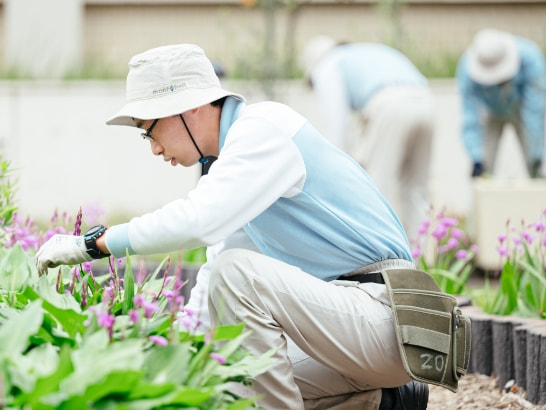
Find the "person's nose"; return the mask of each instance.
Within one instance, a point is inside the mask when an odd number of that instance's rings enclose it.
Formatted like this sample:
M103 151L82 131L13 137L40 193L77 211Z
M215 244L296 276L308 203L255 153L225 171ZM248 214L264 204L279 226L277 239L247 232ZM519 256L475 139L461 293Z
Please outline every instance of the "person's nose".
M156 156L157 156L161 155L163 151L163 147L158 142L154 140L155 141L150 141L150 146L152 153Z

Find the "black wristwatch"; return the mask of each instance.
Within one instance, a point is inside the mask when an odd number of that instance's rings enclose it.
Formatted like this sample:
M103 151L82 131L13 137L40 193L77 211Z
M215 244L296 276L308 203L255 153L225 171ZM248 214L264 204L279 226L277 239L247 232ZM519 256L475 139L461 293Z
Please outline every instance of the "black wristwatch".
M84 240L88 254L95 259L98 259L107 257L110 255L103 252L98 248L96 243L96 239L103 235L107 228L103 225L95 225L87 230L84 235Z

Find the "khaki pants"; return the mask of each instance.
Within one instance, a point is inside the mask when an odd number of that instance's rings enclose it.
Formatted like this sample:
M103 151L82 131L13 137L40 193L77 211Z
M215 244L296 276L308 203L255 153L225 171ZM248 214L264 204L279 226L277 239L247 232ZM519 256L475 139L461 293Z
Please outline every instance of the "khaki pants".
M381 398L381 387L393 387L403 385L410 381L401 361L385 285L371 283L361 284L346 281L324 282L290 265L255 252L234 248L221 254L213 268L209 286L209 309L213 325L245 322L251 334L242 346L257 355L279 347L274 356L276 360L268 372L257 377L253 385L256 392L265 396L258 404L268 409L352 409L377 409Z

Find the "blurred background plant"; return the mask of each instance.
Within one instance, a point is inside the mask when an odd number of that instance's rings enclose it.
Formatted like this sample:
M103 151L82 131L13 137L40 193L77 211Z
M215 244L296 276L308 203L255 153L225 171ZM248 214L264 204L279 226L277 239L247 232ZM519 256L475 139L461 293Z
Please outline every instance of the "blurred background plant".
M546 237L545 230L546 208L535 222L529 223L522 220L518 226L513 226L509 219L506 224L506 232L498 236L498 244L499 264L501 268L497 276L501 285L493 290L490 286L488 276L486 276L485 285L483 289L474 289L472 297L473 301L487 313L502 315L513 315L546 319Z
M14 199L15 187L16 181L13 180L11 175L12 171L10 167L10 162L3 159L1 152L0 154L0 246L5 246L8 237L6 229L10 224L12 219L13 214L16 210L13 199Z
M412 254L417 267L431 274L444 292L454 295L459 295L468 291L467 286L468 279L475 269L473 261L478 249L472 242L470 235L464 231L457 218L446 215L444 209L436 212L432 205L428 212L429 218L422 223L415 238L411 240Z

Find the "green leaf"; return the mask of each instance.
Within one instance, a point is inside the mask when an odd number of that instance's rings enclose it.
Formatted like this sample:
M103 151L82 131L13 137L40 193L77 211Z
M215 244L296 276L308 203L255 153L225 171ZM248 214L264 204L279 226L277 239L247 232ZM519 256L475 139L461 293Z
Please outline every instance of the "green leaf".
M127 250L126 266L124 276L124 297L122 313L126 316L133 307L133 300L135 292L135 283L129 255Z
M141 379L138 385L135 386L127 400L134 401L143 399L147 399L165 396L166 395L175 391L177 387L174 382L169 382L161 384L152 383L144 381Z
M101 328L87 337L80 349L73 351L72 358L75 371L61 383L62 390L72 395L82 395L88 387L97 383L111 372L127 370L137 370L141 369L144 359L142 348L142 341L137 339L129 339L109 344L108 336L105 330Z
M87 402L99 402L111 395L115 395L121 397L127 397L138 384L141 379L142 379L144 372L140 370L117 370L110 373L96 383L88 387L88 388L83 396Z
M171 344L163 347L155 346L147 352L144 366L147 370L147 380L153 383L159 384L169 382L177 384L182 384L185 382L189 372L189 365L193 352L192 346L190 342L185 343Z
M40 300L30 303L26 308L20 311L13 312L8 319L3 322L0 328L0 361L9 360L14 356L21 354L26 349L29 344L29 340L31 336L37 333L41 325L43 318L42 304Z
M41 280L38 286L38 294L34 289L27 287L24 293L30 300L38 300L41 296L43 299L43 307L61 326L63 330L72 338L84 331L84 323L87 316L80 313L81 309L79 305L71 295L65 294L58 294L52 287L48 285L46 280Z
M32 392L18 396L15 404L19 404L28 406L33 409L55 409L65 396L58 393L60 382L74 370L70 358L70 347L66 345L61 347L59 352L56 370L48 376L38 379Z
M22 290L25 285L29 282L32 274L31 261L29 256L22 248L18 242L13 247L9 248L0 261L0 288L12 292L17 292Z

